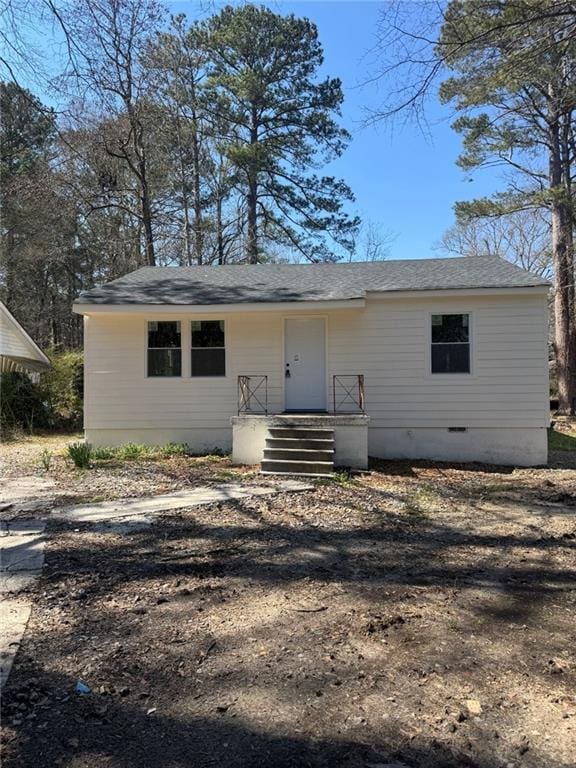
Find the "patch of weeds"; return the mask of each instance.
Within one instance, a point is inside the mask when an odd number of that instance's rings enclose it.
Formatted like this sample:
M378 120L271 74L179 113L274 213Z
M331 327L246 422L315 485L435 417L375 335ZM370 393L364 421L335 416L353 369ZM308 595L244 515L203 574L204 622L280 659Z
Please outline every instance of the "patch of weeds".
M116 449L110 447L103 446L99 447L94 447L92 451L92 456L94 460L104 461L111 460L116 458Z
M346 470L341 469L336 471L328 477L324 477L314 478L314 476L310 476L310 480L314 481L315 484L319 486L330 485L339 485L343 487L351 487L359 485L358 481L354 479L350 472Z
M92 447L89 443L81 442L69 444L67 450L68 455L77 469L85 469L89 467L92 459Z
M332 480L333 482L345 487L357 485L357 481L353 477L349 471L340 469L334 472Z
M118 447L116 450L116 457L121 460L137 460L151 455L155 452L153 447L142 444L138 444L130 442Z
M446 625L447 629L453 632L459 632L461 628L460 624L457 620L453 619L449 619L446 623Z
M212 476L212 479L218 481L224 481L232 479L250 479L256 476L257 473L253 472L248 473L237 470L229 469L220 470Z
M42 451L40 456L42 465L45 471L48 472L51 467L53 455L49 449L45 447Z
M162 446L161 446L159 450L162 456L166 457L175 456L184 456L188 455L189 451L188 445L185 443L180 443L170 442Z
M224 450L218 447L213 447L215 448L211 449L207 457L210 458L225 458L229 456L230 454L225 452Z
M406 495L404 499L405 508L408 514L424 518L427 517L431 506L438 500L438 495L431 489L424 486L414 490L410 490Z

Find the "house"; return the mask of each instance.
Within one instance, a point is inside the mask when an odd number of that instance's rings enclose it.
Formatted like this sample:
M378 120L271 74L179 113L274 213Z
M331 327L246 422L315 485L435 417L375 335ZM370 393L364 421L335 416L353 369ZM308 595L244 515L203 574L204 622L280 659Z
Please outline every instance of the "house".
M548 421L547 282L499 258L483 257L331 264L146 267L80 295L73 308L85 318L85 427L87 440L94 444L187 442L193 452L232 449L235 462L262 463L264 471L324 472L335 466L366 467L368 455L384 458L420 458L527 465L546 463Z
M0 374L14 372L38 373L50 367L50 361L10 312L4 304L0 301Z

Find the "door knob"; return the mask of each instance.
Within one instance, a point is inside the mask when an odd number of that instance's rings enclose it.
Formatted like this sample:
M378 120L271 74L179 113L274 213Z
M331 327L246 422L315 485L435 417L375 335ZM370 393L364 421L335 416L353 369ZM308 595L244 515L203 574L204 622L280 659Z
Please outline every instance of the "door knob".
M290 367L289 363L286 363L285 373L285 377L289 379L291 375L290 371Z

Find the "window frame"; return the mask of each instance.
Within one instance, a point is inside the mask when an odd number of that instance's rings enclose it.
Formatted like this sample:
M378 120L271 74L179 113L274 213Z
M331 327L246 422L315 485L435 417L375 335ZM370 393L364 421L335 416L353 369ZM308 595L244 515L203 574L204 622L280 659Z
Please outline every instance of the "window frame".
M474 313L468 309L448 309L444 307L428 312L427 321L427 374L428 378L436 379L438 377L448 377L452 380L457 380L461 378L469 379L475 375ZM468 322L469 338L468 342L469 350L469 372L432 372L432 317L438 315L467 315L469 319ZM465 342L452 342L462 344ZM442 342L449 344L450 342Z
M202 316L204 317L197 317L189 318L187 323L188 345L188 377L192 380L207 380L211 381L228 379L229 375L228 340L228 323L226 319L220 316L212 317ZM211 375L204 374L200 375L194 375L192 371L192 358L194 349L224 349L224 373ZM192 347L192 340L193 330L191 324L195 322L220 322L223 324L224 340L224 347Z
M152 380L182 380L185 376L183 353L184 349L184 323L182 318L169 318L146 318L144 324L144 337L145 351L144 358L145 378ZM151 349L180 349L180 374L170 375L166 376L160 375L151 375L149 372L149 365L148 354ZM149 347L149 323L159 323L161 322L175 322L180 324L180 347Z

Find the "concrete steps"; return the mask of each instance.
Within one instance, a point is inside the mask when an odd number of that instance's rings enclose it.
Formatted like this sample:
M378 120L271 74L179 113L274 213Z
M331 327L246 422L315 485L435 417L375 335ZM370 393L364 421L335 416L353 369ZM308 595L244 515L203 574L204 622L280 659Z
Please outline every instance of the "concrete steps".
M307 427L288 425L280 427L270 427L261 468L263 474L301 475L322 477L331 475L334 470L334 429Z

